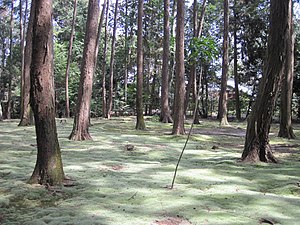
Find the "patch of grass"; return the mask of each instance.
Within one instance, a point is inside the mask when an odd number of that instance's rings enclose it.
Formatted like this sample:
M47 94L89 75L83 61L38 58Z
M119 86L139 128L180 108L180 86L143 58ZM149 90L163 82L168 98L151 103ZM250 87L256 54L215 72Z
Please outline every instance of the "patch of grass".
M186 136L170 136L172 125L159 123L155 117L146 119L147 131L135 131L135 117L120 117L109 120L103 119L93 119L90 129L93 141L81 142L74 142L67 139L72 129L72 120L62 123L57 123L65 174L77 180L74 187L56 187L48 189L42 186L26 184L34 168L36 157L36 144L34 127L17 127L18 121L0 122L0 224L26 224L30 225L57 224L105 224L151 225L158 221L187 221L191 224L228 224L232 225L247 224L258 224L265 219L272 221L276 224L298 224L300 217L300 200L299 173L300 152L299 137L295 140L287 140L276 137L277 125L272 127L271 143L280 162L279 164L244 164L239 162L244 144L245 123L231 123L230 127L220 128L217 121L205 120L199 125L195 126L179 167L174 189L169 189L178 157L185 142ZM300 137L299 125L295 125L295 134ZM134 146L133 150L127 151L126 145Z

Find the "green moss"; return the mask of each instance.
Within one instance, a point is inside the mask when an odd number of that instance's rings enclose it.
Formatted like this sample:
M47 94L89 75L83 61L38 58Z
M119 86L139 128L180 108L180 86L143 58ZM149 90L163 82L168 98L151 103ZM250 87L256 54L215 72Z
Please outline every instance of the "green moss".
M170 136L172 125L159 123L154 119L147 119L147 131L135 131L135 117L119 118L108 120L92 120L93 126L89 129L95 141L81 142L71 142L67 138L72 129L72 120L67 120L66 125L58 124L58 131L65 174L76 180L74 187L55 187L47 191L43 186L25 184L33 170L36 158L34 127L17 127L17 121L12 123L0 122L1 140L6 140L0 144L0 214L4 216L2 224L121 224L135 225L152 224L157 220L172 217L185 218L193 224L259 224L260 218L268 218L280 224L298 224L300 211L299 206L300 199L298 186L300 170L298 166L300 149L297 145L299 140L285 140L271 135L271 145L295 146L283 149L295 155L278 154L281 164L243 164L238 161L242 153L244 140L240 133L245 124L234 124L230 127L220 129L217 121L203 121L201 125L196 125L181 161L173 191L167 188L171 183L176 163L185 141L186 136ZM124 146L128 144L134 145L134 150L128 152ZM295 126L297 134L300 126Z

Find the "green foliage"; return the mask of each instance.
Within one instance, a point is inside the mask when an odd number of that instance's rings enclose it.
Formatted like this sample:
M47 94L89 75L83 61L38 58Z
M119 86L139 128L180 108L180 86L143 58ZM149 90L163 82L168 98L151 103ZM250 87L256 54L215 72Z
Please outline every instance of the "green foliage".
M192 40L190 46L190 52L191 50L190 59L193 63L194 62L201 60L203 62L209 63L211 61L215 59L219 56L219 50L215 40L210 37L203 37L203 36L200 38L192 38Z

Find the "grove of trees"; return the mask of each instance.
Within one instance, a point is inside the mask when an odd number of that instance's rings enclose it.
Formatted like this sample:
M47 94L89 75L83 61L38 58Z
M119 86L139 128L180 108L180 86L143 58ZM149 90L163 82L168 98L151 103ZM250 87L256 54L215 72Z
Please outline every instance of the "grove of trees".
M157 116L161 122L173 123L172 134L177 135L185 134L184 122L195 112L193 123L199 123L199 118L220 119L220 126L227 125L233 119L239 120L248 119L248 126L242 159L246 161L276 162L269 144L269 131L272 120L278 121L280 125L279 136L287 138L295 138L291 122L300 119L300 11L299 2L290 0L270 0L232 1L198 0L186 2L182 0L118 0L114 1L78 0L71 1L31 0L0 0L0 96L1 106L0 119L20 119L20 126L32 125L35 121L38 146L37 166L31 179L34 182L60 183L64 178L54 117L74 117L73 129L69 137L72 140L90 140L89 128L91 117L136 116L136 129L145 130L147 126L144 117L148 115Z

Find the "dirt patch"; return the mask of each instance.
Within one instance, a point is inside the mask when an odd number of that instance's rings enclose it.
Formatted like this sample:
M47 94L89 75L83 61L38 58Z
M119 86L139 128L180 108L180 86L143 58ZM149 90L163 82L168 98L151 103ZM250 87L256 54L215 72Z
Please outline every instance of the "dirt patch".
M215 136L222 135L229 136L240 137L244 137L246 132L245 130L241 128L225 127L224 128L220 128L204 129L194 129L193 133L195 134L210 135L217 135Z
M191 223L187 220L183 218L179 217L169 217L161 220L157 220L151 225L194 225Z

